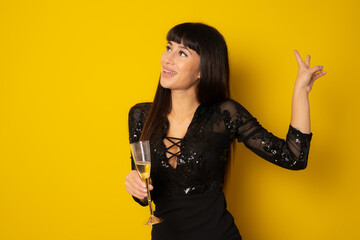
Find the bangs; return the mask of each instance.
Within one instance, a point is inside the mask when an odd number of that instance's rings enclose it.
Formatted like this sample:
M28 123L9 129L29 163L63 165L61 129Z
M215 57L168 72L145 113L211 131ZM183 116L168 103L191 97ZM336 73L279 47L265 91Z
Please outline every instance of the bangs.
M171 41L175 42L179 44L183 44L184 46L189 48L193 50L199 54L200 56L199 41L200 41L199 34L200 32L196 24L187 23L183 23L185 24L178 25L171 29L168 33L166 39L167 41Z

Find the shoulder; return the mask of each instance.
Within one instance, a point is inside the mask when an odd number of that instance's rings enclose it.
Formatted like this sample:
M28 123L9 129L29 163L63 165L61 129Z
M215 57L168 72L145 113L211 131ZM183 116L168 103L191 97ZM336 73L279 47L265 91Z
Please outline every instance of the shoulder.
M140 103L136 104L130 108L129 113L129 117L134 117L139 116L143 114L145 114L147 115L150 110L152 102L146 102L144 103Z
M229 98L229 99L224 100L218 103L218 108L222 111L227 111L225 110L232 112L237 112L245 109L240 103L234 100Z
M151 103L139 103L130 108L128 119L129 131L129 138L130 142L134 142L138 141L141 135L141 132L150 109L151 105Z
M236 116L239 118L241 118L244 120L250 118L252 118L251 114L248 111L243 105L238 102L234 100L229 98L218 103L217 106L218 111L220 112L222 116L229 118L230 117L232 118Z
M136 122L140 121L144 122L147 117L151 107L152 103L148 102L144 103L139 103L130 108L128 117L129 121L129 123L132 122Z
M226 99L218 103L220 107L235 107L237 105L241 105L238 102L230 98L229 98L227 99Z

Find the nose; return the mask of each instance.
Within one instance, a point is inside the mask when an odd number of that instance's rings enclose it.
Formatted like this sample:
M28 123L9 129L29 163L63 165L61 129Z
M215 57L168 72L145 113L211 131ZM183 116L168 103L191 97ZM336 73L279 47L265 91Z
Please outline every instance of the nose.
M165 65L170 65L174 64L174 60L175 54L173 52L165 51L162 55L161 59L161 63Z

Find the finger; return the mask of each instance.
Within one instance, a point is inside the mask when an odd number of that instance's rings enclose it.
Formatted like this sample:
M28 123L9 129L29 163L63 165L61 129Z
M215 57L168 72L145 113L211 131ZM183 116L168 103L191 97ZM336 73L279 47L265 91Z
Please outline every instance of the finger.
M132 195L136 194L137 196L140 195L143 197L145 197L147 192L146 185L144 184L139 176L136 171L134 172L132 172L126 176L126 179L125 184L127 187L128 192Z
M305 61L305 65L308 67L310 67L310 62L311 56L309 55L307 55Z
M295 49L294 52L296 59L297 62L299 66L303 64L303 61L298 51Z
M129 187L128 188L129 195L130 193L131 195L136 197L140 199L142 199L147 196L147 190L145 189L138 189L134 188L131 186Z
M151 178L149 178L149 182L148 186L150 191L153 190L153 187ZM142 180L146 183L146 179Z
M130 190L128 191L130 195L139 199L143 199L147 197L147 194L145 194L141 192L137 191L132 191L134 190L130 191Z
M134 187L138 190L142 189L145 192L147 192L146 184L146 180L141 178L137 172L138 171L133 170L132 177L135 179L133 179L137 185L137 186ZM153 187L151 183L152 181L150 177L150 179L149 190L153 190Z
M128 182L125 183L125 184L127 192L131 195L137 198L142 199L146 197L147 195L148 194L142 191L140 191L135 188Z
M150 192L152 189L153 191L153 185L151 184L152 182L150 177L149 182L149 186L148 184ZM144 186L146 190L146 179L141 179L141 181L145 184L142 186Z
M147 195L147 189L146 184L144 185L142 185L142 182L139 186L138 183L135 184L137 185L132 185L132 187L134 191L135 192L143 197L146 197ZM149 189L150 191L154 189L153 185L149 184Z
M325 71L321 71L323 72L320 72L314 75L313 78L315 80L323 76L328 72Z
M146 180L141 178L137 172L138 171L135 171L133 176L133 180L135 181L137 185L142 186L144 188L146 188Z
M145 179L140 178L138 174L134 174L133 178L134 186L135 184L137 189L142 189L145 193L146 189L146 183Z
M153 190L152 180L153 179L149 178L149 186L148 184L149 188L150 191ZM146 183L146 179L142 179L142 182L143 180L145 184Z
M146 180L141 178L140 174L135 170L133 170L127 175L130 177L131 181L133 181L138 185L140 185L144 187L145 189L146 187Z
M315 66L309 69L309 71L312 75L313 74L317 72L322 70L323 68L323 66L319 65L317 66Z

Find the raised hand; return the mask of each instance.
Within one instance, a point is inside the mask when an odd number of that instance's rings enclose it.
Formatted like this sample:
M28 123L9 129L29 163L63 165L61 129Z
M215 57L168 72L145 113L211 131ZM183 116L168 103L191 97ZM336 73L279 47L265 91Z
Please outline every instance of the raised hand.
M317 79L325 75L327 71L322 71L324 67L320 65L316 66L310 68L310 55L306 55L305 61L303 61L298 51L294 50L295 55L298 66L298 72L295 84L295 88L303 89L308 93L310 92L315 81Z

